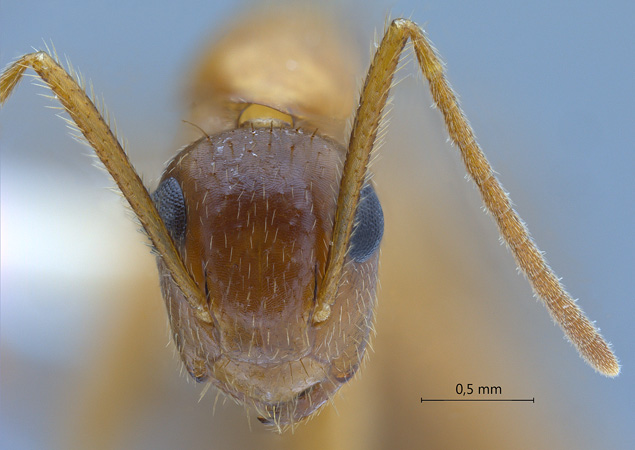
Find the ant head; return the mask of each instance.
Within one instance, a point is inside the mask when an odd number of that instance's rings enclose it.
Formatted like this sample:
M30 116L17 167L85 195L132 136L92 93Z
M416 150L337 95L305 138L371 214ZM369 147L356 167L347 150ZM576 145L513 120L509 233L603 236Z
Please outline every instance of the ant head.
M297 402L300 394L329 378L337 388L356 371L367 341L374 299L379 244L383 230L383 214L372 185L368 183L363 189L346 266L330 319L315 325L312 320L319 281L323 277L330 248L341 170L345 149L330 139L287 127L251 128L245 127L202 138L184 149L168 166L153 198L187 268L206 297L213 320L212 324L198 323L192 332L195 319L189 306L163 269L162 285L176 342L188 370L199 382L211 376L226 382L224 389L244 399L244 392L259 392L259 382L271 384L276 372L270 368L279 364L285 379L289 376L289 365L298 365L297 387L289 401ZM249 380L254 386L238 386L236 377L242 372L257 373L265 367L269 370ZM307 402L307 408L315 410L314 399Z

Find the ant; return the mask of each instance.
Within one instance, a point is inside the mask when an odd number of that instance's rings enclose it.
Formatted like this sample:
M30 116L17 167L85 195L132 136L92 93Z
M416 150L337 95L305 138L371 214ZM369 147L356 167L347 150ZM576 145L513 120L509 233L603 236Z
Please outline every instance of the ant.
M365 356L373 326L380 243L383 235L383 212L368 167L400 56L410 41L419 66L428 83L434 102L443 115L447 129L501 234L538 297L586 361L605 376L616 376L621 369L609 346L573 300L543 258L483 154L448 82L439 56L421 28L409 19L394 19L388 26L368 70L346 146L330 124L333 114L325 110L316 111L298 95L289 102L261 72L264 88L260 90L240 87L251 74L245 74L230 86L213 85L224 96L214 107L218 116L210 117L201 138L182 149L168 165L156 190L151 194L142 183L108 122L104 119L71 66L64 70L54 50L26 54L8 67L0 77L0 105L6 101L28 67L34 70L52 91L114 179L147 234L157 258L160 281L174 341L187 372L198 382L209 382L234 399L254 409L262 422L282 430L316 414L357 372Z

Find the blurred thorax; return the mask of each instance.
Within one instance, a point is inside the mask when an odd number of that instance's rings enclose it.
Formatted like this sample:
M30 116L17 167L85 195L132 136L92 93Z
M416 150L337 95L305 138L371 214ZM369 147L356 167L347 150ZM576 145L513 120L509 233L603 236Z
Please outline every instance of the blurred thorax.
M249 104L263 105L291 116L293 120L292 126L312 131L316 129L322 134L333 138L342 143L346 141L347 121L352 115L357 98L356 80L360 72L359 52L353 48L351 37L344 34L345 27L339 26L336 20L316 11L289 7L289 10L274 10L254 12L242 16L216 33L204 51L200 52L186 88L190 121L210 134L235 128L240 115ZM189 130L189 137L198 137L195 130Z

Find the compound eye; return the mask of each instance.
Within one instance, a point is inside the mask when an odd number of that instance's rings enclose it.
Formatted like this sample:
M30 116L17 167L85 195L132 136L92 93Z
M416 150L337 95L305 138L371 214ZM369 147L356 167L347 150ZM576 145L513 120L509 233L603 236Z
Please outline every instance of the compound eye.
M178 182L175 178L171 177L162 181L156 190L151 196L154 202L160 216L175 242L181 241L185 234L186 222L185 202L181 188Z
M382 208L379 200L372 185L369 183L363 186L360 195L360 201L357 208L355 218L355 222L350 243L350 249L349 254L354 261L361 263L369 259L378 249L383 236L384 224L384 220Z

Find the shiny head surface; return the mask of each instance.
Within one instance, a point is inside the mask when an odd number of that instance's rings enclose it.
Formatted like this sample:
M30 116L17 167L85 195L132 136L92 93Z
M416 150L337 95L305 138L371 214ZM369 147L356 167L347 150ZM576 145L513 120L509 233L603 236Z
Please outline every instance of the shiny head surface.
M319 280L323 277L331 240L342 164L347 150L331 139L290 127L258 128L245 127L202 138L182 150L168 166L156 192L163 192L175 185L180 186L183 202L173 202L175 211L185 208L185 231L176 244L186 266L205 295L213 322L207 323L197 318L160 259L161 282L175 342L188 372L199 382L208 380L236 399L255 407L263 421L284 425L297 422L323 405L357 370L365 353L372 322L380 240L383 229L383 216L372 184L366 184L364 207L359 209L352 247L330 317L317 325L312 319ZM164 207L162 216L167 225L178 215ZM170 230L173 236L180 234L178 230Z

